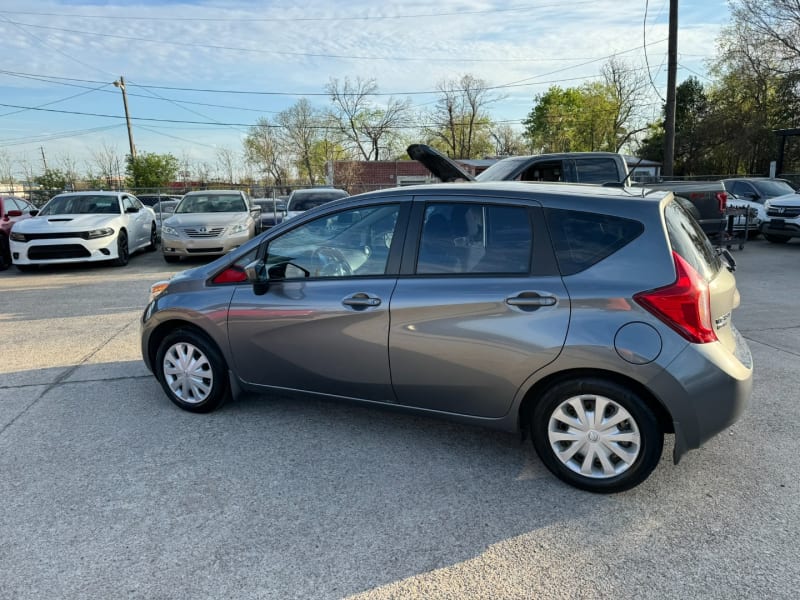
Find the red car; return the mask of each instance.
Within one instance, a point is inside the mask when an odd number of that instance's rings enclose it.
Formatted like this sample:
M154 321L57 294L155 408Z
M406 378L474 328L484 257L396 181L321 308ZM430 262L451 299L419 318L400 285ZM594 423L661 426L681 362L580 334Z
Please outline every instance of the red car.
M9 234L14 224L18 221L27 218L31 216L30 211L36 208L27 201L21 198L8 196L0 196L0 271L7 268L12 264L9 247Z

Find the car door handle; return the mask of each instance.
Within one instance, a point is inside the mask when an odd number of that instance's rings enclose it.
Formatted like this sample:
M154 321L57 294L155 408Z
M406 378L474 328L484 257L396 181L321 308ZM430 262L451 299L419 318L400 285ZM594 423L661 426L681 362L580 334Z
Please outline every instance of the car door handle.
M514 297L507 298L506 303L512 306L516 306L523 310L532 311L544 306L552 306L556 304L557 300L554 296L542 296L535 292L524 292Z
M375 307L381 305L381 298L373 297L365 293L358 293L346 298L341 303L355 309L364 309L370 307Z

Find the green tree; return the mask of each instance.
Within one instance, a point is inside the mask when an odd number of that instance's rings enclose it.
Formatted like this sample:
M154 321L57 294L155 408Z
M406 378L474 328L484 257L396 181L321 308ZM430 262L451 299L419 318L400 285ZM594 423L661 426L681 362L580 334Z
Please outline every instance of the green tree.
M128 156L126 173L128 177L128 185L135 188L155 188L164 186L169 183L176 180L180 165L179 160L171 154L145 153L138 154L136 158Z
M69 183L69 178L67 173L59 169L46 169L44 173L36 178L35 180L44 190L53 191L66 189Z

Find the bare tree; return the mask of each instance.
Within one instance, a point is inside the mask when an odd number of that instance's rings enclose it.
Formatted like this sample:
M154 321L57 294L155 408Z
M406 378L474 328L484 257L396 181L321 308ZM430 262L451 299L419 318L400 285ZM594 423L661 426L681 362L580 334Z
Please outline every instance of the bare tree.
M9 192L13 194L15 192L14 185L15 181L14 174L14 164L9 154L5 150L0 150L0 184L7 188Z
M432 125L425 130L428 137L444 145L446 151L452 158L472 158L486 152L491 146L489 135L490 120L487 111L489 105L501 99L498 95L492 93L486 82L466 73L458 80L448 80L438 83L437 90L440 95L435 108L431 115Z
M800 0L730 0L731 12L735 22L747 26L760 39L761 45L768 45L781 65L776 68L785 74L794 71L800 66Z
M247 162L255 167L267 180L268 184L282 187L288 183L289 177L289 165L287 159L289 153L282 145L282 141L277 131L278 126L271 123L265 118L260 118L255 126L251 127L243 143L245 158Z
M610 96L611 108L613 112L613 132L615 143L614 151L618 152L633 136L646 129L646 121L643 111L649 82L646 76L637 71L616 57L612 57L603 67L601 72Z
M525 154L526 145L521 133L516 131L509 124L502 124L491 127L490 136L494 143L495 156L509 156Z
M67 183L74 190L79 179L78 166L77 162L70 154L63 154L59 159L58 163L63 173Z
M331 115L337 130L348 144L365 160L378 160L396 146L400 129L409 118L411 103L410 99L401 100L390 97L384 106L379 106L371 99L378 93L378 86L374 79L363 80L358 77L354 83L347 78L341 83L333 77L326 87L334 106Z
M121 175L121 171L120 156L116 146L109 144L104 140L100 147L91 151L91 155L98 172L99 177L105 180L106 184L109 188L113 188Z
M217 169L221 178L226 183L234 184L238 178L236 176L237 166L239 161L235 152L230 148L226 146L221 146L216 149L216 153Z

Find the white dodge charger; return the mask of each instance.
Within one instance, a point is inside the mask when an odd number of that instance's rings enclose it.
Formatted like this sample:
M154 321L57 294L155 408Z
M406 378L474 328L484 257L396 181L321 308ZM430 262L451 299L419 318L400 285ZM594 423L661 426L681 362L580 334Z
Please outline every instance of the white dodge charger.
M123 192L93 192L66 192L53 197L38 213L32 210L33 217L19 222L12 229L10 236L10 250L13 263L22 271L34 269L38 265L82 262L111 261L118 266L126 265L131 253L141 249L156 250L157 234L155 214L151 208L145 206L133 195Z

